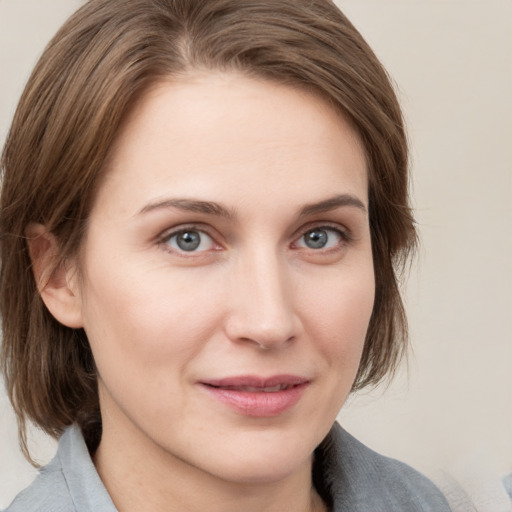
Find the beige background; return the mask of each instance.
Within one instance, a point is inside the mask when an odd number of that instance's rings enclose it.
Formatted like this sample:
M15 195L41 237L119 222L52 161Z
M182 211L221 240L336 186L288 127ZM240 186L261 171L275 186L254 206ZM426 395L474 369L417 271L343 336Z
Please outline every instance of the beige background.
M399 85L413 147L414 197L423 244L408 285L407 300L413 345L407 377L404 371L391 387L351 398L339 417L346 428L376 450L405 461L433 476L441 469L455 473L469 470L493 478L512 470L512 0L341 0L337 2L368 40ZM4 140L21 89L42 48L64 19L82 2L78 0L0 0L0 142ZM0 508L6 506L17 491L27 485L35 474L17 450L15 423L8 403L0 387ZM54 444L35 432L34 452L43 463L53 454Z

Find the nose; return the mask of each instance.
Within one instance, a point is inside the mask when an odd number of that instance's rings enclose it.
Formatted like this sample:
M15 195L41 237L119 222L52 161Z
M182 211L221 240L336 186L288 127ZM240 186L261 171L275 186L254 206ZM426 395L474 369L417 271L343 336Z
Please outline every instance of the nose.
M230 306L225 328L228 338L234 342L250 343L259 348L268 350L282 347L290 343L298 336L300 329L300 322L294 307L294 296L293 283L287 274L286 264L280 261L275 253L254 255L239 264L232 275L230 291Z

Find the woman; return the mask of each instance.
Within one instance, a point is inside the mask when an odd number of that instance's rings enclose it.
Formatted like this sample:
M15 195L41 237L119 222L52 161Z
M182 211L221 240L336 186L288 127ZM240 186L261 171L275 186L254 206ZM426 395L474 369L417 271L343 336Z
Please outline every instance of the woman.
M60 440L57 456L7 510L39 510L183 510L310 511L449 510L444 498L428 480L404 465L372 453L333 422L351 390L377 383L394 371L405 346L405 320L396 277L416 243L407 194L407 148L400 109L386 73L366 43L330 1L92 0L76 13L55 36L36 67L22 97L3 154L1 305L4 337L2 358L4 373L26 451L24 428L28 419Z

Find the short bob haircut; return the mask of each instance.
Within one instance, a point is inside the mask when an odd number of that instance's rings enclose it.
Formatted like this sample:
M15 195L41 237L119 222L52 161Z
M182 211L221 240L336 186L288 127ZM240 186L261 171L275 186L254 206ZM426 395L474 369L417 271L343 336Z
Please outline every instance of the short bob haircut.
M101 421L94 360L84 330L65 327L54 319L41 300L34 278L25 235L28 223L41 223L55 236L61 250L54 261L56 267L79 253L96 191L107 168L106 161L114 140L130 108L149 87L159 80L184 76L194 70L230 71L305 89L321 97L349 121L358 134L365 149L368 172L370 226L376 285L375 301L354 390L377 383L393 373L407 345L407 325L399 290L399 279L417 240L408 197L408 149L401 110L387 73L360 34L330 0L90 0L69 19L50 42L36 66L21 97L1 159L3 186L0 208L1 252L0 302L3 333L1 361L7 389L18 419L21 446L27 457L26 426L28 419L57 439L68 424L78 423L92 452L101 438Z

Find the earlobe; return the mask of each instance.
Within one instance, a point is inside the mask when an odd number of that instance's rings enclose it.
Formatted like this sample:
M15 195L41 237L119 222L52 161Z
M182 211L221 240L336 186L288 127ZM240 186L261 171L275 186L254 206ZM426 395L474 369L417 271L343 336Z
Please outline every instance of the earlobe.
M43 301L50 312L59 322L71 328L83 328L80 295L76 277L76 269L64 263L58 263L59 248L55 236L46 229L44 225L33 223L26 228L27 242L34 276L39 293Z

